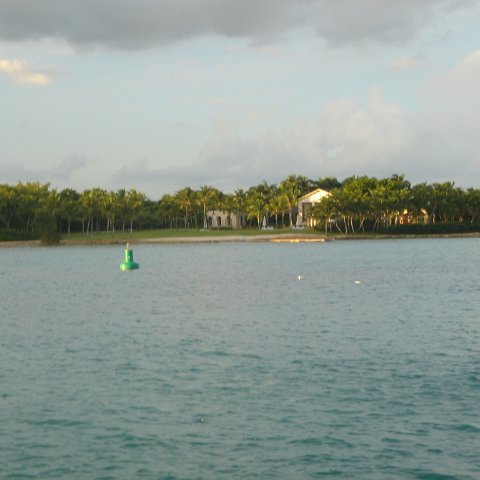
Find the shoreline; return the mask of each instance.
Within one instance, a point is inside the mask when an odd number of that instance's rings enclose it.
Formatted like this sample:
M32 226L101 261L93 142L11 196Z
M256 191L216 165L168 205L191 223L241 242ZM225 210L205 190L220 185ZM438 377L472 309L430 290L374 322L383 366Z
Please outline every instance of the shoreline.
M390 240L399 239L417 239L422 238L426 239L437 238L480 238L480 233L446 234L424 235L354 235L356 234L328 236L316 234L282 233L278 234L238 235L224 235L204 237L200 236L182 237L160 237L137 239L117 239L113 238L103 239L88 238L78 240L62 239L58 246L91 246L114 245L125 245L127 242L133 245L152 244L187 244L210 243L320 243L326 243L334 241ZM44 247L39 240L27 240L25 241L4 241L0 242L0 248L13 248Z

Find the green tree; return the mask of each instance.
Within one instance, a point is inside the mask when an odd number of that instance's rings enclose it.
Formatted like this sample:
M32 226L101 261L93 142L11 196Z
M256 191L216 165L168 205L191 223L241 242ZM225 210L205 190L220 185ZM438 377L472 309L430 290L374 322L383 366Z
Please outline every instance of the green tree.
M271 197L268 204L268 210L274 215L275 219L275 226L278 230L278 216L283 213L288 211L289 207L288 197L279 189L275 188Z
M320 188L329 191L340 188L343 185L334 177L326 177L324 178L320 178L314 182L313 183L313 187L316 188Z
M248 219L256 219L258 227L261 228L261 220L266 211L266 204L265 200L259 192L253 191L248 195L246 210Z
M65 188L60 193L60 214L61 218L65 219L67 223L67 231L69 237L71 233L71 224L72 222L81 218L81 213L80 196L76 190L69 188Z
M20 211L20 202L21 198L16 188L12 186L8 185L0 185L0 196L1 200L0 205L1 209L1 215L0 215L4 225L7 229L15 227L19 219Z
M15 188L18 196L18 221L19 219L18 227L24 228L28 231L33 230L33 224L35 216L43 204L44 204L49 193L49 184L42 184L38 182L28 182L24 184L20 183L19 182Z
M235 197L233 194L225 194L222 201L222 209L227 215L230 220L230 224L227 226L231 226L231 216L235 211L236 210Z
M178 217L182 214L179 211L178 203L176 201L175 197L169 194L165 194L158 202L157 207L157 213L158 217L163 224L170 227L172 229L177 227L177 223Z
M243 227L243 220L246 213L247 197L246 192L242 189L237 189L234 193L234 200L237 218L241 219L240 220L240 226Z
M113 236L115 235L115 220L120 210L120 198L125 198L118 196L117 192L111 191L105 193L101 200L101 207L103 214L107 220L106 227L107 233L111 227Z
M146 195L134 189L130 189L126 194L125 198L129 221L130 221L130 237L133 233L133 223L138 217L144 202L146 199Z
M294 175L290 175L280 183L279 187L282 192L286 197L288 202L289 208L289 219L290 227L294 227L295 214L299 198L303 195L306 194L311 187L311 183L307 177Z
M465 194L465 207L466 215L468 215L468 221L471 223L475 223L479 221L480 217L480 190L472 188L468 188Z
M179 207L184 213L184 227L185 229L189 227L189 217L193 210L195 199L195 192L189 187L184 187L184 188L176 192L175 197Z
M80 199L82 222L82 233L87 235L93 231L93 225L94 217L98 208L98 189L89 189L83 191L80 195ZM87 222L85 230L85 221Z
M203 210L203 229L208 229L207 211L212 207L215 195L216 195L216 188L206 185L202 185L197 193L198 203L202 206Z
M54 219L58 229L58 226L60 221L61 209L61 198L60 193L55 189L51 189L45 199L44 205L46 213Z
M211 203L210 205L212 210L212 214L213 218L215 216L215 212L221 211L223 207L223 205L224 193L217 189L214 189L214 191L211 199Z

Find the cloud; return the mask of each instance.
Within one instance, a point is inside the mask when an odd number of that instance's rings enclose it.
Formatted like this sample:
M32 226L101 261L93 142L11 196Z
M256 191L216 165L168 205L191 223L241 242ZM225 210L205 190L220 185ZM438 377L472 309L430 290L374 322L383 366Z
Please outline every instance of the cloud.
M426 83L422 92L425 99L438 113L431 118L435 128L437 142L441 139L447 152L451 152L451 160L456 163L456 171L471 183L480 184L480 137L478 133L478 112L480 108L480 92L478 87L480 83L480 49L468 54L453 67L435 76ZM439 151L440 156L444 153Z
M197 163L190 164L186 166L173 166L156 168L151 166L151 162L148 159L144 158L124 166L117 172L113 175L112 180L113 188L137 188L151 196L152 198L157 199L164 193L171 193L185 186L191 186L195 188L203 184L215 184L216 176L211 170L205 169Z
M234 124L226 119L218 119L216 127L216 135L200 152L195 167L201 166L204 171L214 172L217 181L227 182L231 179L239 179L244 184L250 184L264 178L269 178L277 181L294 170L313 177L334 174L338 176L364 172L388 174L399 169L400 163L411 149L414 142L412 120L408 114L398 107L387 103L379 87L372 87L369 92L367 108L362 108L352 98L328 103L319 113L316 119L297 118L285 129L279 133L267 132L244 138L237 130Z
M71 179L74 174L85 167L90 163L89 159L83 155L76 154L72 154L67 156L58 164L49 169L28 169L21 165L0 165L0 176L6 181L14 183L20 181L31 181L49 182L61 180L65 182Z
M80 154L71 154L63 158L62 162L49 170L47 172L49 176L54 179L65 180L69 180L75 172L86 167L91 161L84 155Z
M468 111L477 116L480 105L480 94L479 90L480 80L480 49L468 54L458 63L452 68L436 76L429 81L425 87L425 95L431 99L436 100L441 100L443 104L455 110L461 110Z
M49 69L50 71L40 69L36 69L23 60L0 59L0 72L12 78L15 83L26 85L31 85L44 86L50 84L52 79L52 75L56 72L52 69Z
M291 173L298 173L312 178L335 176L342 179L352 175L388 176L394 173L404 174L413 182L454 180L458 185L468 187L480 182L480 140L473 128L465 129L465 120L461 115L453 117L446 113L412 114L386 100L380 88L374 86L369 90L367 106L363 107L353 99L338 100L325 105L314 119L297 118L286 128L279 132L266 131L245 137L228 117L220 117L215 120L215 134L200 151L194 161L186 165L164 168L156 166L156 162L144 159L117 172L114 179L118 187L133 184L156 199L166 192L172 193L186 185L196 188L203 184L210 184L227 191L248 187L264 180L277 183Z
M110 49L139 49L169 44L182 40L210 34L231 37L242 37L258 42L280 36L293 29L307 27L315 30L317 34L331 44L338 45L356 43L360 41L391 42L402 42L409 39L437 16L459 8L478 4L478 0L407 0L392 2L381 0L340 0L336 2L329 0L160 0L63 0L59 3L48 0L1 0L0 5L0 39L11 41L22 41L49 38L64 40L79 49L105 48Z

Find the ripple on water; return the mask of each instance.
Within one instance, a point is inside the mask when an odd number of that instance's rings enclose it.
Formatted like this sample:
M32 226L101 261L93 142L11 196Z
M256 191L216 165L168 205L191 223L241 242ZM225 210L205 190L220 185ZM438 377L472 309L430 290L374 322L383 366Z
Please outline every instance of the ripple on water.
M188 246L136 246L136 256L144 266L134 277L117 272L118 247L38 249L1 251L2 275L0 329L0 475L8 479L42 478L83 479L266 479L341 478L358 480L449 479L478 480L480 469L478 458L480 363L480 330L475 313L480 310L480 299L473 286L478 284L480 241L415 240L400 242L333 242L323 246L244 244ZM362 289L353 288L352 278L362 278ZM293 272L301 272L308 281L298 282ZM65 265L76 264L74 275L66 272Z

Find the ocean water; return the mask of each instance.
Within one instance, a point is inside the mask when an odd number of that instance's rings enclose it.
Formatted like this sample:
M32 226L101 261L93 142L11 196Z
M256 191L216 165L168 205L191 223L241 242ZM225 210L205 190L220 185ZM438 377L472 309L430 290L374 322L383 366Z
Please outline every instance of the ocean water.
M141 267L139 271L120 272L123 247L0 248L0 479L346 479L480 479L480 239L422 239L377 241L340 241L323 244L286 244L252 243L134 246L134 255Z

